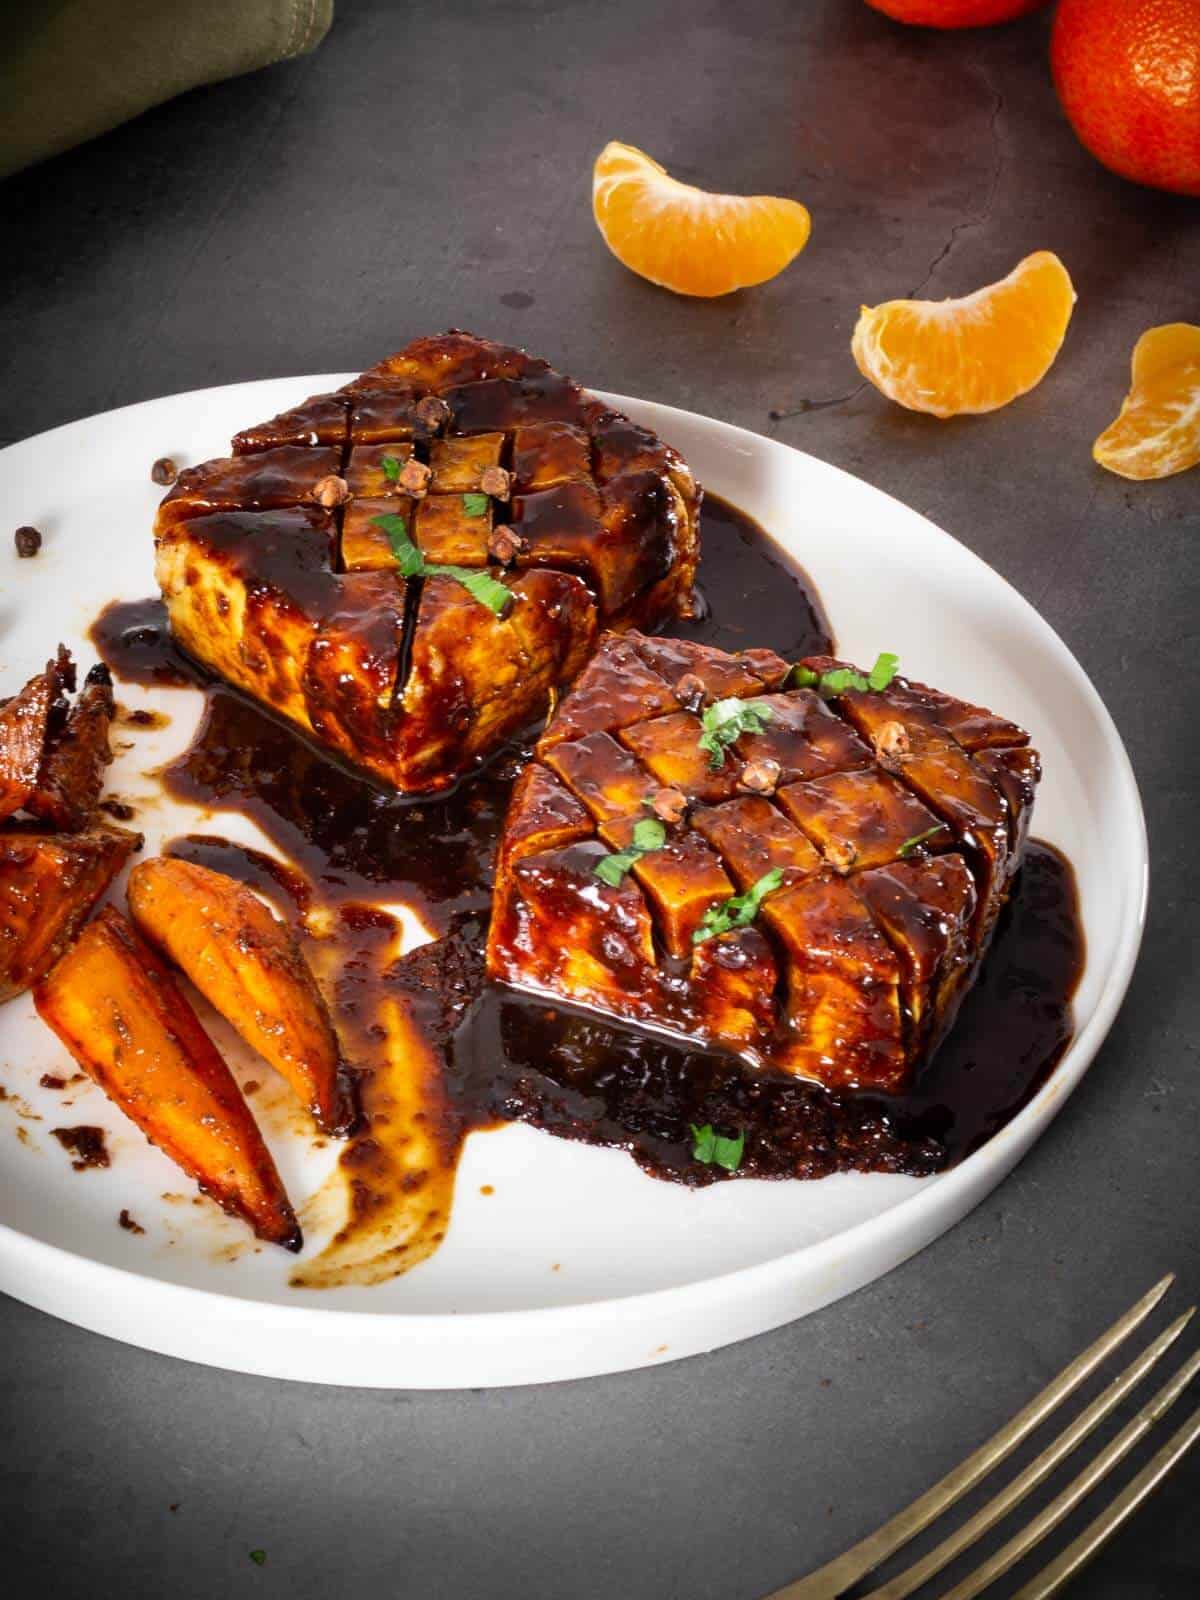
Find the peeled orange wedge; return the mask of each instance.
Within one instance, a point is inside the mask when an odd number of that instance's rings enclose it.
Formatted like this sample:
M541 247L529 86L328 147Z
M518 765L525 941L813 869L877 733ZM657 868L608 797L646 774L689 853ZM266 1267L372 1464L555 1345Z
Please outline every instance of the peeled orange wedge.
M1093 457L1101 465L1122 477L1138 480L1163 478L1200 464L1200 326L1183 322L1153 327L1140 337L1133 351L1131 386L1117 419L1094 441Z
M1050 369L1065 337L1076 296L1067 270L1055 254L1041 250L1027 257L1005 278L958 299L940 301L894 300L873 308L863 307L852 338L852 351L861 373L885 395L906 407L946 418L964 413L983 413L999 408L1035 387Z
M677 181L650 157L632 146L610 141L596 160L593 178L593 211L602 238L616 257L634 272L677 293L710 298L766 281L781 272L807 244L811 225L808 210L797 202L786 198L713 194Z

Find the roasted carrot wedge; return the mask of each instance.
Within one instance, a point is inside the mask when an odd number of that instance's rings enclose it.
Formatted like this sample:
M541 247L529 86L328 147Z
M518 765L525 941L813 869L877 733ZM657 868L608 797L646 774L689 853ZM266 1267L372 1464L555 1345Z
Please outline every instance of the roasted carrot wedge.
M297 1252L302 1245L302 1234L271 1156L229 1070L162 960L140 939L126 918L107 906L33 992L37 1010L82 1067L126 1115L228 1213L242 1217L259 1237Z
M255 1050L285 1078L325 1132L344 1132L353 1118L345 1068L329 1012L293 934L247 887L222 874L182 859L158 858L139 864L129 877L129 907L139 930L192 980L198 990Z
M0 832L0 1003L8 1001L40 980L73 942L101 897L141 842L139 835L114 827L98 827L80 835L53 834L25 829Z

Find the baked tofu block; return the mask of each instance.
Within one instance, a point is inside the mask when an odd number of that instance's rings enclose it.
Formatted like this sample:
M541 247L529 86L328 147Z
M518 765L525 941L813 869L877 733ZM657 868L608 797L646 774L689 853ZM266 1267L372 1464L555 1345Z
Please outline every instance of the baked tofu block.
M896 676L886 688L833 695L795 686L790 666L768 651L725 652L629 633L607 635L548 726L512 798L499 864L486 962L492 979L737 1053L751 1064L834 1088L903 1092L944 1035L979 965L1020 858L1039 770L1026 733L992 714ZM808 681L844 664L816 658L800 664ZM736 712L731 738L713 740L712 729Z
M155 525L156 569L176 640L206 667L384 782L411 794L447 788L510 735L535 722L586 660L598 631L649 627L690 612L698 553L699 488L676 452L536 357L459 332L418 340L334 394L319 396L235 436L232 457L188 469L163 500ZM382 668L375 649L385 627L355 627L357 597L376 593L350 580L385 573L398 585L402 612L391 669ZM489 600L482 600L473 576L490 579Z

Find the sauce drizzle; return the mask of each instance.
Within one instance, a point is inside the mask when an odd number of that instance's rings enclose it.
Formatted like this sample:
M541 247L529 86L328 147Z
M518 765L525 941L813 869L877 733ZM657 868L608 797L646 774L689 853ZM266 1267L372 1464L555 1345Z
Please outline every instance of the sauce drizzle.
M626 1149L653 1175L693 1186L726 1179L721 1169L692 1161L689 1123L735 1128L748 1116L769 1134L748 1140L740 1176L815 1176L847 1168L926 1174L963 1158L1012 1117L1043 1083L1072 1037L1071 998L1084 964L1083 938L1071 867L1051 846L1032 841L983 969L947 1041L908 1096L841 1096L779 1076L749 1074L731 1058L483 984L482 959L495 853L512 783L529 753L530 742L512 741L471 778L432 800L401 798L343 767L275 717L208 677L172 645L161 601L110 604L91 630L98 652L121 681L153 685L199 684L207 696L202 722L189 749L161 774L165 790L179 800L252 818L283 859L207 833L172 840L166 850L235 876L265 895L295 927L333 1008L348 1056L360 1068L363 1126L344 1147L334 1176L306 1207L305 1227L333 1235L325 1250L298 1267L292 1281L304 1287L376 1282L405 1270L435 1251L448 1226L458 1157L466 1132L520 1117L565 1137ZM764 645L789 658L833 650L820 600L806 574L749 518L710 495L703 506L701 588L696 616L662 631L729 650ZM404 910L413 914L433 940L400 958Z

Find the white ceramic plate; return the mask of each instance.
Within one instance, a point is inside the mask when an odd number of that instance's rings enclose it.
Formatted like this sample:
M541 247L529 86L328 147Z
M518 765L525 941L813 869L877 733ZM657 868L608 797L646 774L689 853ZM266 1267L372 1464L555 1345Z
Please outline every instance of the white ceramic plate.
M1042 1092L998 1136L957 1168L928 1180L844 1174L808 1184L743 1181L694 1192L649 1179L624 1155L565 1142L520 1125L470 1137L462 1162L451 1228L440 1252L406 1276L376 1287L299 1292L286 1284L294 1258L272 1248L246 1249L244 1227L223 1217L89 1084L65 1095L39 1088L41 1074L72 1069L25 995L0 1011L0 1289L74 1323L150 1349L238 1370L327 1383L391 1387L453 1387L533 1383L645 1366L714 1348L803 1316L889 1271L961 1218L1010 1171L1075 1088L1108 1030L1129 981L1143 926L1147 877L1145 832L1136 784L1115 727L1085 674L1052 630L998 575L930 522L868 485L784 445L697 415L614 395L614 402L680 448L706 486L754 515L807 566L822 594L844 654L862 660L896 649L909 673L1024 722L1045 759L1034 830L1067 852L1076 867L1088 944L1074 1043ZM86 629L103 602L153 593L150 525L160 491L148 480L151 460L166 453L186 464L223 454L234 430L345 380L335 376L243 384L147 402L61 428L0 452L0 685L10 689L39 667L60 637L90 664ZM202 700L196 691L119 688L121 701L167 711L169 727L137 738L111 768L110 790L137 802L148 845L207 821L161 799L143 773L186 747ZM332 1158L295 1134L284 1096L254 1100L290 1191L298 1202L318 1185ZM76 1174L49 1129L86 1121L108 1129L112 1168ZM42 528L46 542L36 561L17 561L8 530L24 522ZM263 845L250 826L222 816L207 827ZM237 1070L248 1069L227 1029L213 1027ZM123 1207L147 1230L136 1237L116 1225Z

